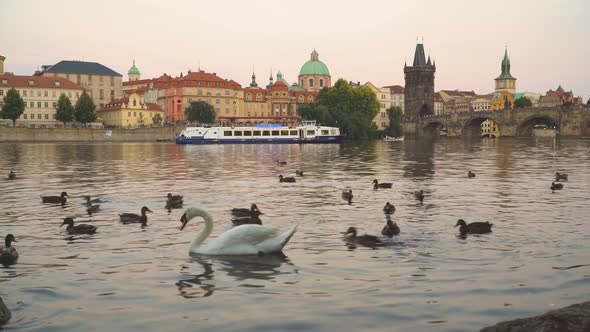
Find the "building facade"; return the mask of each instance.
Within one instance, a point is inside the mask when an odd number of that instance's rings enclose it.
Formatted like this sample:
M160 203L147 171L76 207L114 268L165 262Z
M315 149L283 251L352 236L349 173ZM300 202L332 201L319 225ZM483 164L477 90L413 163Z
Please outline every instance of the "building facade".
M138 92L134 92L120 99L114 100L105 105L105 107L97 111L97 115L103 120L103 125L108 127L127 128L133 128L145 126L154 126L154 118L157 114L164 120L165 113L156 103L146 103L143 96L139 90Z
M379 88L370 82L363 84L374 92L380 105L378 113L373 120L373 122L380 131L388 127L390 121L388 116L387 111L392 105L391 100L391 91L388 87Z
M438 92L434 94L434 115L439 116L440 116L444 115L444 101L441 96Z
M393 85L391 86L386 86L383 88L387 88L391 91L390 92L391 105L395 107L400 107L403 115L405 108L405 90L403 86L397 85Z
M122 96L122 75L107 67L99 63L94 62L72 61L63 60L54 65L48 65L42 66L43 70L35 73L35 76L56 77L61 77L71 81L83 87L93 100L97 108L101 108L111 100L121 98Z
M492 110L491 104L492 102L492 98L495 96L492 94L488 94L486 95L477 95L472 99L471 104L471 109L475 112L479 112Z
M15 88L19 93L25 104L25 109L23 114L17 120L15 125L19 126L49 128L58 127L63 127L63 123L55 119L57 103L62 94L68 95L73 107L85 88L64 78L58 77L23 76L10 73L4 73L0 75L0 108L4 102L3 100L10 88Z
M298 77L299 85L304 89L310 91L318 91L326 87L331 87L331 77L327 66L323 62L319 60L319 55L315 48L311 55L311 59L304 64L301 68L300 73Z
M417 44L415 52L414 59L412 66L404 65L405 81L405 107L404 120L410 122L416 121L425 116L434 115L434 76L436 69L435 63L431 62L430 55L426 61L423 44Z

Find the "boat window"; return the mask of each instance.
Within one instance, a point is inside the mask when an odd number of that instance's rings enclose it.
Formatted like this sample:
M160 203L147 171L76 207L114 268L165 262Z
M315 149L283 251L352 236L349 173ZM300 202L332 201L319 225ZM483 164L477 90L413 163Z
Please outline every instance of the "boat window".
M279 136L279 131L277 130L273 130L272 133L273 136Z
M257 130L253 131L253 136L261 136L261 131Z
M313 130L307 130L307 135L315 135L315 131Z
M270 131L266 130L264 131L262 131L262 136L270 136Z
M244 136L252 136L252 131L244 131Z
M297 130L290 130L290 135L296 135L294 136L298 135Z
M232 131L224 131L224 136L232 136Z
M321 134L324 135L328 135L329 134L329 130L321 130Z
M289 131L287 130L282 130L280 134L282 136L287 136L289 135Z
M242 131L234 131L234 136L242 136Z

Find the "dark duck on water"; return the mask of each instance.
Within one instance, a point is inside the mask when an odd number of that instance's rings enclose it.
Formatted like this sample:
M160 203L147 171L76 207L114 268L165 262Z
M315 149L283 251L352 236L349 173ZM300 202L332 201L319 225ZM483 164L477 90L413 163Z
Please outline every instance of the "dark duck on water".
M144 206L141 209L141 215L140 215L133 213L123 213L119 214L120 218L120 221L124 223L136 223L147 224L147 217L146 212L152 212L148 207Z
M63 205L67 202L66 197L69 197L67 193L65 192L63 192L59 195L61 196L41 196L42 202L43 203L61 204Z
M83 224L79 224L74 226L74 222L73 218L67 217L68 218L64 218L63 223L59 226L67 225L66 230L70 235L77 234L92 234L96 233L97 227L93 226L94 225Z
M460 226L459 230L462 235L469 234L481 234L488 233L492 232L492 228L493 224L489 222L475 222L467 224L463 219L459 219L454 227Z
M17 250L12 246L12 242L17 242L13 234L8 234L5 238L5 246L0 248L0 264L5 265L5 266L15 264L17 261L19 256Z
M383 188L392 188L393 183L379 183L377 179L374 179L372 183L374 187L374 189Z

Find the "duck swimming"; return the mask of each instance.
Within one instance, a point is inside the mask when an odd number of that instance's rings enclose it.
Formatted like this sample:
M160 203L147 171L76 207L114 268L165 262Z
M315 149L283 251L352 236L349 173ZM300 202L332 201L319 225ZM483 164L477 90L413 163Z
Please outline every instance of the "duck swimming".
M281 175L279 175L279 182L287 182L292 183L296 182L296 179L293 177L284 177Z
M63 223L59 226L67 225L66 231L71 235L76 234L92 234L96 233L97 227L93 226L94 225L83 224L79 224L75 226L74 227L74 222L73 218L67 217L68 218L64 218Z
M91 196L85 194L84 199L87 202L84 204L88 205L88 203L92 204L101 203L105 203L105 201L104 201L100 198L91 199Z
M65 192L63 192L59 195L61 196L41 196L42 200L42 203L49 203L60 204L64 205L66 202L66 197L69 197L67 193Z
M457 223L454 227L460 226L460 232L462 235L467 234L480 234L492 232L491 228L492 228L493 224L488 221L489 222L475 222L467 224L466 223L463 219L459 219Z
M560 190L565 186L561 183L555 183L553 181L550 187L550 188L552 191L556 190Z
M343 190L342 193L342 197L343 199L348 201L348 204L350 204L352 203L353 195L352 190L350 189L346 190Z
M297 225L286 232L280 233L278 227L265 226L248 224L235 227L225 232L212 241L206 244L202 244L209 236L213 229L213 218L206 210L196 207L189 207L180 219L181 225L180 230L182 231L190 220L196 217L202 217L205 222L205 229L192 241L189 253L195 254L214 255L261 255L275 253L279 253L287 243L296 231Z
M297 170L295 172L296 175L302 177L304 175L303 171Z
M421 202L423 202L425 196L424 195L423 190L419 190L421 191L417 191L414 193L414 197L420 201Z
M374 187L374 189L383 188L392 188L392 183L379 183L377 179L374 179L372 183L373 183Z
M140 215L133 213L123 213L119 214L120 218L120 221L124 223L138 223L147 224L147 217L146 212L152 212L148 207L144 206L141 209L141 215Z
M233 215L237 217L246 217L257 216L263 214L258 208L256 204L253 203L249 209L247 208L232 208L231 213Z
M8 173L8 178L9 180L13 180L16 179L16 175L14 171L11 170L9 174Z
M258 215L254 215L252 216L247 216L232 218L232 224L235 226L243 225L248 224L257 224L261 226L262 222Z
M391 237L394 235L398 235L400 233L400 229L398 225L389 218L387 218L386 223L386 224L383 228L381 234L386 236Z
M166 208L168 209L177 208L182 208L183 202L183 196L181 195L173 195L170 193L168 193L167 196Z
M384 205L383 212L386 214L391 214L395 213L396 209L394 205L393 205L388 202L386 202L385 207Z
M555 176L555 181L568 181L568 174L556 172L554 176Z
M476 174L474 172L470 171L469 170L467 176L468 178L472 178L476 177Z
M346 232L344 236L347 242L358 244L371 247L378 246L383 244L376 236L364 234L364 235L357 236L357 229L354 227L349 227Z
M95 213L99 211L100 207L100 205L98 204L92 205L91 201L90 196L85 196L86 201L86 205L87 209L86 210L89 215L92 215L92 213Z
M7 323L11 318L11 313L7 306L4 303L1 297L0 298L0 326L1 326Z
M277 160L275 161L277 165L286 165L287 163L288 162L284 161Z
M0 264L5 265L5 266L15 264L17 261L19 256L17 250L10 244L13 242L17 242L13 234L8 234L5 238L5 246L0 248Z

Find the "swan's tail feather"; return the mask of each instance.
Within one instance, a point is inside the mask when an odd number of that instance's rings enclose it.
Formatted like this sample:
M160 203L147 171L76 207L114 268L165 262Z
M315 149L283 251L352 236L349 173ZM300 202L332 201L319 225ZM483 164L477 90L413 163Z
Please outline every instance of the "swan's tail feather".
M298 225L295 225L293 228L283 234L282 237L283 238L281 242L280 248L282 249L288 242L292 236L293 236L297 229Z

